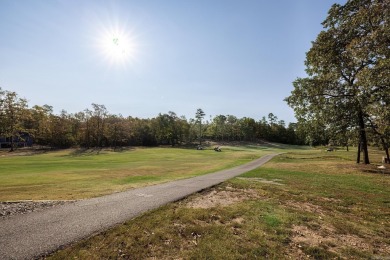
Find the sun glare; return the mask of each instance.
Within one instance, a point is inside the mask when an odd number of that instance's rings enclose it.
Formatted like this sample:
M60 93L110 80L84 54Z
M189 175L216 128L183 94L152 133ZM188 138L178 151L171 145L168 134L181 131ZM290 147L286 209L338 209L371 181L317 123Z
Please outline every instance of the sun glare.
M99 48L101 53L106 61L107 61L112 65L116 65L118 64L126 66L129 63L135 59L136 48L134 38L128 33L123 30L119 30L107 29L99 38Z

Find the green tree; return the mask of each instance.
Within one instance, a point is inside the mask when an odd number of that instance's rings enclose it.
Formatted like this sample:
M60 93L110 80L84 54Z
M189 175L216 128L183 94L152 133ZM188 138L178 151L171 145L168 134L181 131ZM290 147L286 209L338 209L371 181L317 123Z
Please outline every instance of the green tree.
M50 131L52 135L50 144L54 147L65 148L71 147L72 146L76 144L76 140L75 139L72 131L71 116L64 110L62 110L60 114L61 115L51 115L50 122L51 120L51 129Z
M109 146L113 146L115 148L118 146L125 146L127 143L128 138L127 133L129 133L129 130L125 128L127 127L126 121L123 117L122 115L108 115L106 119L107 127L107 138L108 144Z
M32 107L31 112L31 120L30 133L33 135L35 143L43 145L47 145L50 143L51 137L51 125L50 127L51 122L50 120L53 110L53 109L50 105L46 105L40 106L36 105Z
M0 136L4 135L5 129L5 125L4 102L5 91L0 87Z
M198 137L199 141L199 145L201 145L202 139L202 121L205 115L204 111L200 108L198 108L196 114L195 113L196 122L198 125L199 129L199 133Z
M265 116L264 115L260 121L259 121L257 125L258 125L257 132L257 138L262 139L268 139L270 135L270 128L268 124L267 120Z
M181 116L181 117L177 119L177 123L179 140L181 142L186 142L190 141L190 137L189 139L190 133L190 125L187 120L185 116Z
M226 128L225 124L226 124L227 117L223 115L217 115L219 116L215 116L211 121L210 128L209 127L210 135L217 140L221 140L223 141L226 135Z
M26 131L23 124L23 119L26 114L26 110L28 106L26 99L20 98L16 92L8 91L0 91L0 116L1 120L0 127L0 134L1 134L10 139L11 147L10 151L14 151L15 145L14 141L19 138L21 133Z
M269 124L272 128L274 125L274 123L275 125L278 119L277 116L276 117L273 113L269 113L268 116Z
M378 105L378 100L373 97L383 95L390 85L378 86L375 81L370 79L373 73L381 72L388 62L389 20L389 0L350 0L343 6L335 3L329 11L327 19L323 22L324 30L318 36L306 56L306 66L307 78L299 78L293 82L294 88L291 95L285 100L294 110L299 122L304 122L308 125L314 125L318 128L323 127L325 131L329 128L336 128L341 122L351 129L357 129L359 136L359 148L361 147L364 155L363 162L369 164L367 133L369 117L374 116L370 107ZM360 150L357 156L357 162L360 163Z
M130 132L129 130L130 143L128 144L134 145L153 146L158 144L158 140L156 139L157 133L156 134L157 130L154 127L154 119L142 119L129 117L128 120Z
M255 120L251 118L248 117L244 117L239 120L239 122L241 130L241 135L243 136L244 140L250 141L254 141L255 136L256 132L256 128L257 128Z
M173 146L176 144L179 138L179 130L180 126L179 123L179 119L175 113L169 110L168 114L162 114L160 113L153 121L153 127L155 130L156 138L160 144L170 144Z
M92 124L92 131L94 139L95 145L96 146L101 147L102 145L102 141L104 137L105 129L105 120L108 114L108 112L105 106L103 105L92 103L92 109L93 107L92 116L89 123Z

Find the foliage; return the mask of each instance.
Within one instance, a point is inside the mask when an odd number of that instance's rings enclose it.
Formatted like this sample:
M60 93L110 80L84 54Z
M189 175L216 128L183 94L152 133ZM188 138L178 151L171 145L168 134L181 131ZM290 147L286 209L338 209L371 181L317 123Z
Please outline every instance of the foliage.
M199 126L199 133L198 137L199 141L199 145L201 145L202 137L202 121L205 115L204 111L200 108L198 108L195 115L196 121L196 122Z
M184 116L178 116L175 112L161 113L156 117L149 119L144 119L110 114L105 105L92 103L92 108L72 114L62 109L59 115L53 114L53 108L48 105L28 107L27 100L19 98L15 92L0 91L0 137L6 136L17 135L21 132L25 132L34 138L35 144L61 148L76 146L89 148L94 147L143 146L168 145L174 146L193 142L197 140L201 143L204 138L219 141L248 141L265 140L293 144L302 144L304 139L297 134L297 124L290 124L287 129L283 120L277 121L277 117L270 113L269 120L256 121L248 117L238 118L232 115L219 115L209 120L204 120L205 114L201 108L196 111L195 118L187 120Z
M375 134L381 137L383 147L386 151L389 145L388 124L388 113L390 109L389 94L389 65L390 49L388 48L390 39L390 0L350 0L343 6L335 3L329 11L327 19L323 22L324 30L318 35L306 57L306 71L309 77L295 79L293 92L286 100L290 106L294 108L298 123L304 126L308 136L312 139L336 139L348 145L348 140L357 134L364 154L364 163L369 164L367 136L370 130ZM360 150L358 150L357 162L360 162ZM325 131L325 136L319 134Z
M22 122L26 120L27 115L24 112L27 106L27 100L23 99L18 96L16 92L7 91L3 91L0 88L0 136L4 136L10 139L11 145L11 151L13 151L15 147L14 146L15 139L20 138L20 136L25 130Z

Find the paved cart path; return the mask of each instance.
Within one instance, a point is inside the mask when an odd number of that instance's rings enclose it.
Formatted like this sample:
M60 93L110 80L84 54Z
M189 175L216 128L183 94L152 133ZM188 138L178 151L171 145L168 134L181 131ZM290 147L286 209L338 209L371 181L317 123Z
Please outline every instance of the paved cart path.
M0 221L0 259L31 259L46 253L54 251L60 247L89 236L135 217L147 211L171 202L179 200L189 195L220 183L226 180L256 168L273 158L277 154L271 154L237 167L201 176L140 188L96 198L81 200L71 204L66 204L42 211L34 212L24 215L17 215Z

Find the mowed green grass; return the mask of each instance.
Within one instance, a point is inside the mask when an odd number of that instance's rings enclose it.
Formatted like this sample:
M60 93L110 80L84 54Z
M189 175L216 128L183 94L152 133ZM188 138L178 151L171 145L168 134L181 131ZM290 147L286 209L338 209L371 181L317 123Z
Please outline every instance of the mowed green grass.
M193 149L165 148L136 148L117 152L110 150L63 150L32 155L22 155L10 156L4 150L0 155L0 201L21 200L61 200L89 198L137 187L169 181L176 179L186 178L236 166L275 151L275 149L264 147L249 147L241 149L224 147L222 152L216 152L211 149L200 151Z
M248 259L387 259L390 255L390 172L383 173L377 170L377 165L355 165L355 152L337 151L329 154L323 150L312 150L290 151L275 158L263 166L208 190L150 212L58 252L49 258L58 259ZM379 162L382 153L372 151L372 162Z

